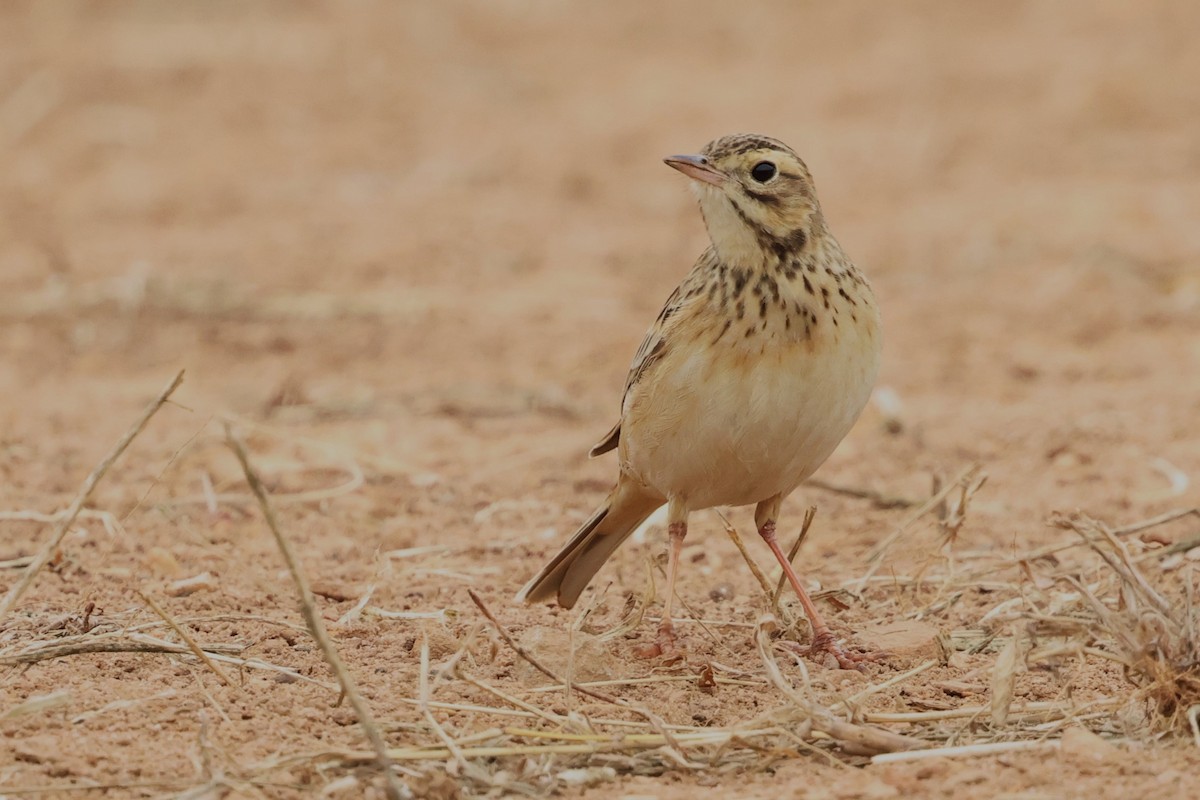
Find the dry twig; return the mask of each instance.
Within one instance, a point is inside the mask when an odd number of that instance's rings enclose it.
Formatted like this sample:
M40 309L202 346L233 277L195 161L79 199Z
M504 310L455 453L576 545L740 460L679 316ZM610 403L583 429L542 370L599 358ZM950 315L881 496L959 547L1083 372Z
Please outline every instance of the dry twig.
M349 674L325 628L323 619L316 607L315 600L306 574L290 542L282 533L265 489L249 461L249 457L243 443L226 423L226 441L239 460L248 484L256 499L288 567L298 592L302 612L310 632L338 680L344 694L354 710L367 738L374 750L377 763L385 778L387 791L391 800L401 800L408 794L394 773L385 741L353 679Z
M985 743L948 747L934 748L918 751L883 753L872 757L872 763L890 763L942 757L946 758L984 756L1019 751L1054 751L1060 748L1059 740L1023 740L1007 742Z
M503 624L497 619L474 589L468 589L468 594L480 611L492 624L501 637L517 655L543 674L561 685L566 686L566 681L544 665L519 644ZM670 742L671 736L665 723L660 717L644 707L594 690L576 683L571 685L574 690L604 702L627 708L643 717Z
M102 636L81 636L67 641L57 640L40 643L15 653L7 652L0 654L0 666L11 666L21 664L30 664L79 654L131 652L182 654L192 654L189 647L159 640L152 637L137 635L106 634ZM243 649L235 646L210 644L201 646L209 653L222 650L236 652Z
M806 510L800 531L795 541L789 550L788 555L789 562L793 562L809 531L817 511L817 506L809 506ZM770 597L773 608L778 609L779 599L786 581L787 575L782 569L774 590Z
M755 640L769 679L807 718L813 730L819 731L850 746L850 750L868 754L928 748L928 744L920 740L883 730L849 723L837 718L832 711L804 697L786 680L772 652L769 633L776 622L768 615L760 620L755 636Z
M913 512L891 533L872 549L868 557L871 566L862 580L866 580L873 576L882 563L886 554L907 529L927 513L938 506L957 488L971 482L980 469L980 463L973 463L953 480L927 500Z
M163 609L149 596L143 592L139 591L137 593L158 616L177 634L192 653L227 686L233 685L229 679L216 665L188 633Z
M50 560L97 485L112 465L122 454L182 382L184 373L182 369L160 394L146 408L141 415L96 467L86 478L78 494L62 516L57 526L22 575L0 602L0 621L4 618L26 592L39 572Z
M868 500L877 508L885 510L899 508L905 508L919 505L921 501L896 495L889 495L874 489L855 487L832 483L818 478L809 478L804 485L809 486L833 493Z

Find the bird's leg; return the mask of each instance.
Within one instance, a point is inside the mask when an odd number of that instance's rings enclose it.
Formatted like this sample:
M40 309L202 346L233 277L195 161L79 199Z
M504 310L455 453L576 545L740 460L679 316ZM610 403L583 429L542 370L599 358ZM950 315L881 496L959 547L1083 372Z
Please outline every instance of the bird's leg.
M777 496L758 504L755 515L758 531L777 559L799 599L812 628L813 639L811 645L803 651L807 656L824 652L832 655L842 669L859 669L862 661L872 660L871 656L848 653L838 644L831 630L824 621L815 604L803 586L797 573L779 545L776 536L776 523L782 498Z
M644 656L652 658L661 657L668 660L678 660L684 656L677 642L672 621L672 612L675 596L675 589L681 552L687 531L687 511L682 501L672 497L668 506L668 522L669 542L666 593L661 621L658 630L655 643L641 652Z

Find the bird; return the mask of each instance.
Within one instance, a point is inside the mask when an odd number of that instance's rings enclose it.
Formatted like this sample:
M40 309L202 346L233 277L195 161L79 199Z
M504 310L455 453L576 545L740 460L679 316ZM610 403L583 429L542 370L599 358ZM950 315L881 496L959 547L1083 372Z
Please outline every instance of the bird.
M663 161L689 178L711 243L670 296L638 348L628 372L618 423L589 451L592 458L617 450L619 475L611 493L563 547L522 589L516 599L529 603L553 601L569 609L616 548L657 509L666 504L669 542L664 605L657 636L644 655L676 660L682 657L672 618L680 558L691 512L719 506L755 505L756 529L781 565L811 624L812 640L804 652L815 658L830 654L842 668L858 668L873 656L847 651L831 632L777 541L780 504L828 458L855 423L869 399L879 370L882 338L880 316L871 286L829 231L808 167L792 148L777 139L755 134L734 134L712 140L696 154L667 156Z

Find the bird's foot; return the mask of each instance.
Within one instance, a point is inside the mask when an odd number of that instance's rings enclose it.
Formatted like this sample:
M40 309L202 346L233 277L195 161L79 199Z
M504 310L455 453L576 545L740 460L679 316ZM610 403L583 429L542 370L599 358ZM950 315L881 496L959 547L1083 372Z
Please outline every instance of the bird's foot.
M887 657L888 653L881 651L848 651L841 646L829 630L825 630L816 634L811 644L806 646L793 642L782 642L785 646L804 656L820 661L821 654L830 655L841 669L864 671L865 664L879 662Z
M653 644L647 645L638 650L638 655L643 658L650 659L658 659L669 664L684 660L686 654L675 634L673 626L669 620L664 620L660 625Z

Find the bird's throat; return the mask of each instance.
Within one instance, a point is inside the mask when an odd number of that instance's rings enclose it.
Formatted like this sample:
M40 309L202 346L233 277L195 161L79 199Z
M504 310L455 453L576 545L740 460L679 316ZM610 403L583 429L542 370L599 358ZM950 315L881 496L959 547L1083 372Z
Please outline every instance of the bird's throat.
M709 236L722 264L754 270L766 268L769 264L771 253L763 248L760 234L732 202L717 191L701 191L700 206Z

